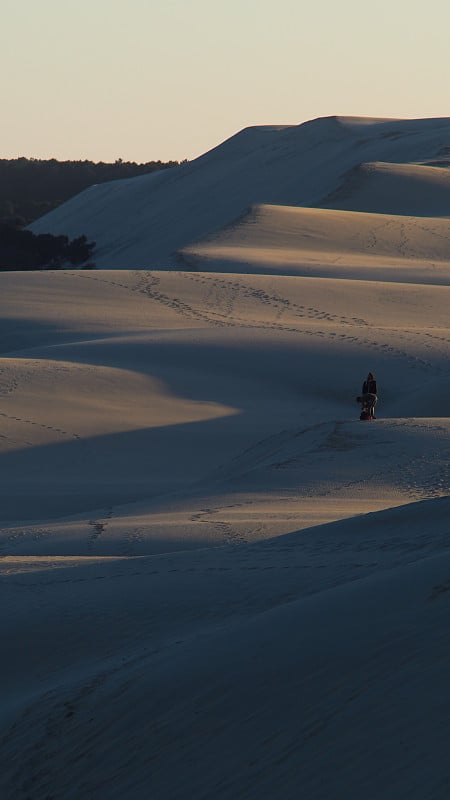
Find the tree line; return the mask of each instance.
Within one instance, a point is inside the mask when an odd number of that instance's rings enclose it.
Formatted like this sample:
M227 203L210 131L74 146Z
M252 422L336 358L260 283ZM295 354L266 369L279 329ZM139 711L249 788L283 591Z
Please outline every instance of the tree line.
M83 161L59 161L55 159L45 160L21 157L16 159L0 159L0 270L21 270L93 267L92 255L95 248L95 242L88 242L85 235L70 241L67 236L54 236L50 234L36 235L25 229L27 225L91 185L117 179L130 178L179 165L176 161L167 162L155 161L140 164L118 160L114 163Z
M0 159L0 222L20 227L24 227L70 198L92 185L112 180L135 177L151 172L176 166L179 162L173 161L167 162L155 161L139 164L135 162L126 162L119 159L113 163L85 161L59 161L55 159L45 160L21 157L16 159Z
M41 234L35 235L30 231L14 227L0 222L0 270L22 270L45 269L78 268L91 268L95 266L94 262L90 261L96 242L88 242L86 236L81 236L70 241L68 236L62 235Z

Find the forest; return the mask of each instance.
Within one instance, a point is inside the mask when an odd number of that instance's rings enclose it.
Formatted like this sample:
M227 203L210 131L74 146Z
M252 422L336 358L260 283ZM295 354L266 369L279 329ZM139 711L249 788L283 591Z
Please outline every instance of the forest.
M90 259L95 248L95 242L88 242L84 235L70 241L68 237L63 235L56 236L49 234L41 234L37 235L25 229L21 229L0 222L0 270L28 270L39 269L84 268L93 268L96 264Z

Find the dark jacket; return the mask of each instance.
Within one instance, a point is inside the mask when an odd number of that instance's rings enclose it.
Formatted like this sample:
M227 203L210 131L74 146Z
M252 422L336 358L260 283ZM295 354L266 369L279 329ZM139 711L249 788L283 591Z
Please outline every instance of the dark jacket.
M362 389L362 394L377 394L377 385L376 380L372 377L367 376L369 377L364 381Z

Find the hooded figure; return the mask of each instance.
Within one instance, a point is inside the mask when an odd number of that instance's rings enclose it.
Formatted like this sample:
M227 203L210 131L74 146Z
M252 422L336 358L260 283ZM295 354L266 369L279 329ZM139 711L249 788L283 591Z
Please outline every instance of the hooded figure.
M368 394L372 394L377 395L377 384L373 374L369 371L367 378L363 383L362 392L363 395Z

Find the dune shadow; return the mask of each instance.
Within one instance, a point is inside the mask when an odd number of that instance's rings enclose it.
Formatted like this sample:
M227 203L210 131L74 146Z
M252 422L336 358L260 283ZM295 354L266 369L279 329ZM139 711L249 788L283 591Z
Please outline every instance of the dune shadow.
M78 343L95 338L105 339L116 336L116 332L100 331L96 329L83 331L63 324L58 324L20 317L0 317L0 357L27 357L28 353L34 357L36 350L58 346Z

